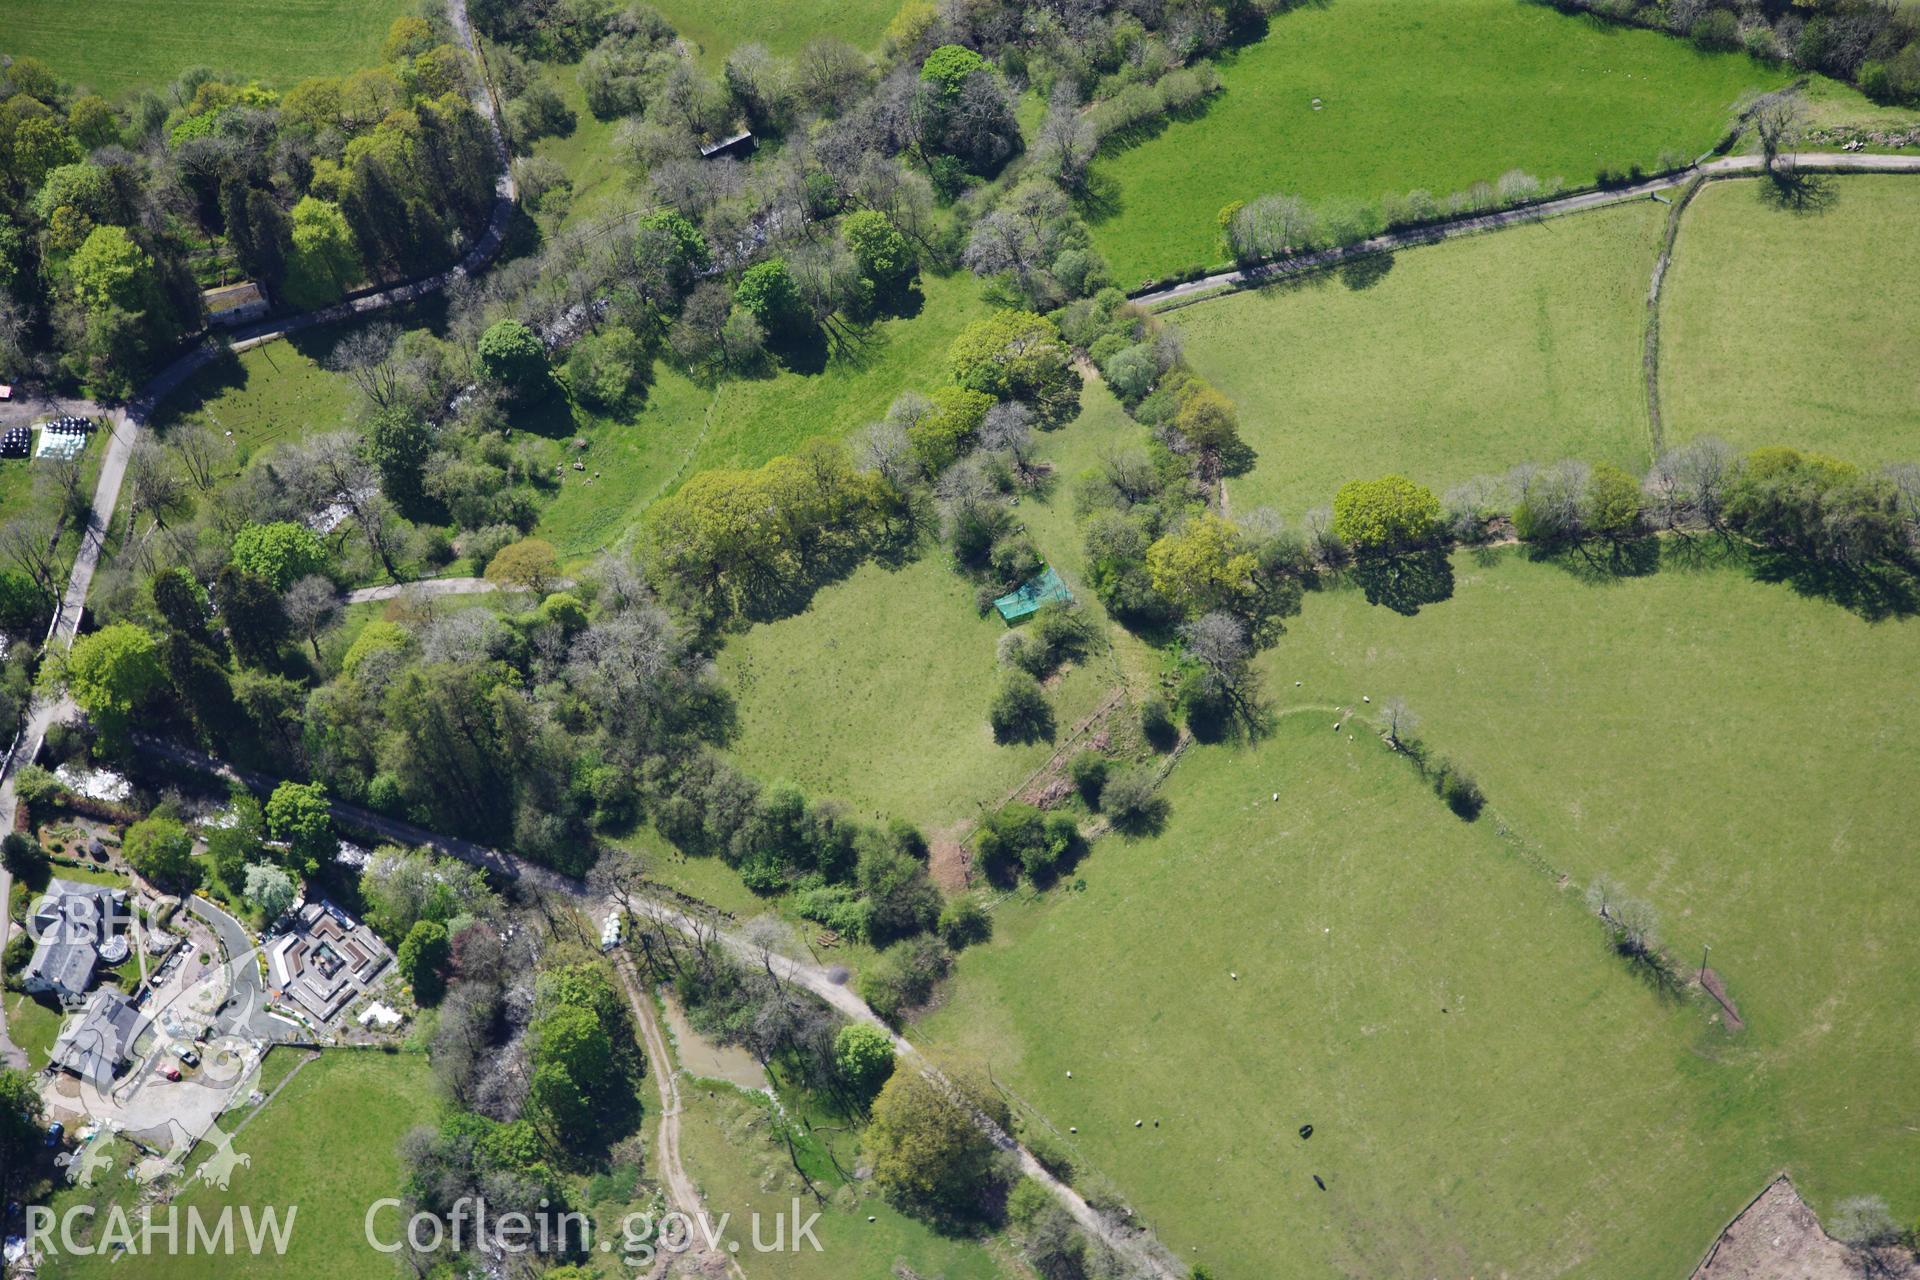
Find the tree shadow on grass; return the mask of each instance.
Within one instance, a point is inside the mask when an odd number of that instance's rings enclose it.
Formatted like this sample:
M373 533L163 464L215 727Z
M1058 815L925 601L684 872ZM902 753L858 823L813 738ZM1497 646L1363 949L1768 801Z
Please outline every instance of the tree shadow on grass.
M1348 260L1339 267L1337 272L1340 282L1351 291L1359 292L1372 288L1381 283L1392 270L1395 262L1395 255L1389 252L1379 252Z
M1751 570L1757 581L1786 584L1798 594L1830 600L1869 621L1909 617L1920 611L1920 584L1909 567L1891 564L1839 565L1778 551L1756 550L1750 558Z
M1096 168L1088 172L1082 189L1075 200L1076 209L1090 226L1096 226L1118 217L1124 212L1125 204L1120 185L1112 176Z
M1616 543L1585 542L1571 545L1543 548L1529 548L1530 558L1557 566L1587 585L1601 585L1623 579L1648 576L1658 571L1662 558L1658 539L1649 536Z
M1218 451L1220 471L1223 476L1230 478L1246 475L1254 469L1259 457L1258 452L1242 438L1236 437Z
M209 403L229 393L244 390L248 381L248 373L238 354L228 349L196 373L162 403L151 424L156 433L164 436L167 429L202 412Z
M1451 562L1445 551L1435 548L1426 551L1359 562L1348 572L1351 579L1362 588L1369 603L1389 608L1406 616L1414 616L1422 606L1446 601L1454 592L1454 577Z
M829 359L829 345L828 334L822 326L814 325L801 332L783 335L777 340L769 339L767 351L784 370L803 376L816 375L824 371Z
M572 403L562 387L555 380L549 388L517 399L511 412L511 421L514 428L549 439L570 439L577 433Z
M1837 185L1830 176L1794 170L1774 170L1760 186L1759 198L1771 207L1799 215L1815 215L1823 213L1832 207L1837 197Z
M1257 290L1262 293L1278 294L1316 291L1332 287L1337 273L1324 267L1306 270L1288 270L1286 260L1244 268L1248 288Z

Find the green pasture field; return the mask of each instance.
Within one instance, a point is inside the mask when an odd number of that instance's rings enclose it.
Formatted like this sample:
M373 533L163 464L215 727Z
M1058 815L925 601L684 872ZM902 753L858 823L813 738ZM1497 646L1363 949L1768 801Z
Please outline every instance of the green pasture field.
M566 217L558 220L559 225L616 211L621 195L633 195L625 182L634 172L616 159L611 145L618 122L598 120L588 108L577 65L542 63L534 64L577 117L573 131L565 136L540 138L532 144L532 155L553 160L568 174L573 185Z
M1915 620L1876 622L1733 568L1667 568L1650 576L1588 586L1558 565L1534 563L1519 553L1454 557L1455 596L1409 617L1367 605L1356 590L1313 596L1266 664L1275 701L1404 697L1423 719L1418 735L1478 778L1490 804L1479 825L1505 824L1578 889L1604 873L1657 908L1669 946L1690 971L1706 946L1746 1024L1725 1067L1765 1091L1765 1115L1745 1122L1770 1137L1767 1165L1788 1168L1818 1213L1851 1195L1882 1194L1903 1222L1920 1214L1920 1139L1911 1127L1920 1096L1910 1064L1920 1017L1906 995L1920 974L1920 934L1912 926L1912 833L1920 824L1909 743L1920 728L1920 692L1911 677L1920 649ZM1683 1072L1709 1071L1701 1061L1675 1064Z
M375 1254L365 1241L364 1219L373 1201L399 1193L403 1176L396 1148L411 1126L433 1122L439 1109L426 1056L337 1049L301 1069L279 1096L235 1137L235 1149L251 1155L251 1165L235 1170L229 1191L220 1192L195 1181L182 1190L173 1203L214 1215L226 1204L236 1206L235 1235L240 1234L237 1206L299 1206L286 1254L247 1255L242 1274L264 1280L275 1277L354 1278L386 1273L392 1261ZM138 1258L138 1274L158 1280L207 1275L207 1260L184 1251L168 1254ZM53 1278L118 1275L127 1270L105 1256L57 1257L42 1272ZM129 1206L127 1184L118 1165L93 1190L66 1189L54 1197L55 1213L84 1199L100 1204L103 1193ZM376 1225L391 1234L404 1219L391 1215Z
M1501 474L1517 462L1574 456L1640 471L1649 461L1642 352L1645 299L1667 207L1648 200L1363 260L1346 268L1169 312L1192 364L1238 404L1243 438L1259 455L1251 472L1227 483L1234 510L1269 504L1291 517L1330 500L1344 482L1397 470L1439 491L1479 473Z
M924 306L916 316L884 320L872 326L855 349L831 357L818 372L777 371L761 378L729 379L707 389L659 363L644 407L627 422L577 413L575 426L590 442L586 473L565 472L561 489L543 510L539 531L567 557L582 557L620 542L651 503L700 470L757 466L816 437L844 438L881 417L895 396L911 387L929 392L946 382L945 352L962 327L987 312L974 277L962 273L946 277L923 276Z
M40 57L60 75L109 96L138 86L166 84L190 67L201 66L272 85L287 86L306 77L347 72L379 64L381 45L391 21L414 10L406 0L223 0L95 0L81 6L59 0L0 0L0 53Z
M61 1011L23 993L6 992L4 998L8 1036L27 1056L33 1071L43 1069L50 1060L51 1051L59 1036L65 1017Z
M722 677L738 698L740 734L731 751L740 766L765 782L791 780L815 798L843 800L862 819L905 818L929 831L977 816L979 804L994 805L1051 757L1052 744L998 745L987 723L988 704L1000 677L995 645L1007 627L992 610L983 618L974 608L972 588L933 547L903 566L868 563L842 582L820 589L807 612L730 637L718 658ZM1049 693L1060 733L1091 711L1115 682L1110 658L1099 652L1069 671Z
M324 337L270 342L224 358L201 371L158 407L151 426L162 439L175 424L198 423L232 444L233 474L238 474L249 457L270 447L349 427L358 395L346 376L329 371L320 364L345 329L329 329Z
M1704 188L1686 211L1662 299L1662 417L1669 443L1714 434L1742 447L1787 443L1861 462L1920 461L1920 364L1913 341L1920 325L1920 179L1906 174L1816 178L1817 196L1800 209L1785 207L1760 180L1719 182Z
M50 511L57 506L56 498L62 483L56 472L60 464L52 460L8 458L0 461L0 522L30 510ZM81 489L90 496L95 492L107 436L104 428L94 433L80 457ZM77 553L82 531L79 522L69 521L62 534L59 550L63 566L71 564L72 557Z
M1763 1145L1776 1128L1745 1053L1696 1004L1665 1001L1614 958L1578 897L1516 856L1485 821L1471 826L1450 815L1407 763L1365 729L1332 730L1338 714L1328 688L1275 688L1276 730L1256 747L1197 747L1182 759L1163 790L1173 808L1164 834L1143 840L1102 839L1072 891L1010 897L997 907L993 941L963 953L949 1002L914 1032L938 1051L985 1060L1034 1126L1051 1126L1091 1178L1105 1179L1185 1262L1207 1264L1219 1280L1265 1280L1283 1250L1286 1274L1386 1277L1683 1275L1770 1174Z
M809 42L822 36L843 40L861 49L872 50L878 46L888 23L900 7L894 0L778 0L774 3L760 3L755 0L670 0L658 6L680 37L696 46L700 60L710 71L719 69L730 52L739 45L757 42L783 58L797 54Z
M1779 86L1789 75L1738 54L1705 54L1669 36L1567 15L1525 0L1456 0L1440 7L1401 0L1340 0L1277 14L1266 39L1229 59L1222 67L1223 91L1204 113L1096 164L1095 239L1124 289L1194 264L1221 261L1216 214L1229 201L1284 191L1308 197L1368 200L1418 187L1443 195L1518 168L1574 186L1591 185L1601 167L1654 166L1664 151L1696 156L1720 140L1742 93Z

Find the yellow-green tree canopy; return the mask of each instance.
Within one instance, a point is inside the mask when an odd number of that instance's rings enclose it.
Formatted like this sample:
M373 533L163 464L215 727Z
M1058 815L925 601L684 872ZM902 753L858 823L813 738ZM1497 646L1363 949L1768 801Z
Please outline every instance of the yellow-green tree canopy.
M266 581L277 591L285 591L296 579L321 572L326 563L326 550L315 534L304 525L288 521L277 521L267 524L247 523L235 536L229 560L234 566Z
M716 469L695 474L677 493L657 503L647 515L646 540L650 561L681 595L717 614L733 612L766 595L788 590L840 554L861 551L885 505L885 483L878 475L856 471L843 444L816 439L793 455L782 455L755 469Z
M1148 547L1146 557L1149 578L1154 590L1174 604L1183 615L1192 616L1233 604L1251 590L1256 560L1233 523L1208 511L1179 529L1161 537Z
M983 1115L1005 1129L1011 1120L1001 1095L970 1071L951 1074L951 1090L939 1087L918 1070L894 1071L876 1099L865 1141L875 1181L890 1203L906 1211L941 1220L963 1220L976 1212L983 1188L992 1181L996 1148L976 1122L976 1114Z
M183 886L197 878L192 857L193 837L179 821L163 817L151 817L131 825L124 833L122 851L130 866L144 878L161 886Z
M67 686L75 701L92 716L103 732L113 737L124 731L128 718L160 687L164 679L158 644L152 633L134 623L119 622L76 640L66 663Z
M1397 474L1369 481L1351 481L1339 488L1333 504L1333 532L1358 552L1391 551L1422 544L1431 538L1442 514L1439 500L1430 489Z
M355 638L342 659L342 671L350 678L357 676L361 668L376 654L384 652L405 652L412 647L412 635L398 623L382 620L375 620L368 623Z
M92 312L115 306L127 311L143 310L154 286L154 265L150 256L136 244L125 228L118 226L101 226L93 229L71 259L69 265L76 293L85 308Z
M1071 363L1071 354L1052 321L1029 311L1001 310L968 325L956 338L949 349L949 368L956 384L1003 400L1014 399L1029 402L1044 425L1055 425L1070 420L1077 408L1082 379Z
M488 564L485 575L487 580L497 586L527 590L542 594L552 586L558 574L558 555L551 543L541 539L529 538L512 543L501 549Z
M292 209L291 251L288 258L288 273L283 289L289 302L301 307L316 307L335 300L363 273L355 239L339 205L310 195L301 199Z
M907 436L917 456L930 473L937 475L964 453L967 443L976 435L988 411L996 403L992 395L956 386L941 388L931 395L932 410L920 417L907 428Z

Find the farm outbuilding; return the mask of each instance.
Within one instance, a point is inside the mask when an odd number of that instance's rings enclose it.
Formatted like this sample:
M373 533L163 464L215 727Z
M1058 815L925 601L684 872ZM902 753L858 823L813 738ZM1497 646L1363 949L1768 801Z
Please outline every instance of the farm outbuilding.
M741 158L751 153L756 147L756 140L750 130L743 129L730 135L700 145L700 154L702 159L712 159L724 157Z
M996 599L994 604L1004 620L1010 623L1030 615L1049 602L1071 602L1073 598L1070 590L1052 567L1048 566L1043 571L1014 591Z
M237 284L204 290L201 296L210 323L222 326L235 326L265 316L270 309L270 303L261 286L253 282L243 282Z

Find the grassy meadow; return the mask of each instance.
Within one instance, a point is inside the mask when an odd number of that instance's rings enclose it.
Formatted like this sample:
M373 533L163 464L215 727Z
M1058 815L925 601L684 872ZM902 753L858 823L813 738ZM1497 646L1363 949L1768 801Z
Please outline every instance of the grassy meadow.
M310 76L342 73L379 63L380 45L392 20L414 11L408 0L166 0L94 0L82 6L58 0L0 0L0 53L40 57L60 75L109 96L135 87L167 84L189 67L202 66L281 87Z
M618 213L622 196L633 196L629 183L634 171L616 160L612 144L618 121L599 121L588 108L577 64L535 63L539 75L551 85L575 115L575 128L564 136L538 138L532 145L533 156L553 160L566 172L573 186L564 217L553 220L561 226L574 219L590 220L597 215Z
M325 337L298 343L271 342L225 358L201 371L158 408L151 426L162 439L173 425L195 422L231 443L235 473L253 454L303 437L349 428L357 394L347 377L327 370L321 362L343 331L330 329Z
M4 995L8 1036L27 1056L33 1070L40 1070L46 1066L65 1019L63 1011L23 993L8 991Z
M1462 824L1370 732L1334 732L1330 692L1287 683L1275 733L1255 748L1199 748L1184 757L1165 788L1173 813L1163 835L1135 842L1106 838L1081 873L1084 888L1002 902L992 942L964 953L949 1002L913 1033L940 1051L989 1061L997 1079L1053 1126L1089 1173L1108 1180L1184 1261L1207 1264L1219 1280L1271 1277L1276 1241L1285 1241L1288 1274L1387 1277L1494 1275L1683 1275L1768 1174L1762 1143L1774 1127L1746 1062L1697 1007L1668 1003L1621 968L1577 900L1502 846L1489 823Z
M1782 208L1762 181L1720 182L1704 188L1687 210L1662 300L1662 409L1665 434L1671 443L1714 434L1742 447L1789 443L1866 464L1920 459L1920 361L1915 358L1914 335L1920 332L1920 242L1920 181L1901 174L1820 178L1820 196L1804 209Z
M1343 0L1276 14L1267 38L1230 58L1222 67L1223 90L1204 113L1099 162L1095 239L1123 287L1222 256L1215 215L1224 204L1273 192L1362 200L1419 187L1442 195L1517 168L1590 186L1601 167L1653 166L1664 151L1701 154L1726 132L1733 104L1745 91L1774 88L1789 78L1740 54L1704 54L1664 34L1609 25L1520 0L1458 0L1441 7L1396 0Z
M1259 454L1252 472L1228 483L1234 509L1270 504L1290 515L1329 501L1342 482L1396 470L1440 490L1478 473L1503 473L1516 462L1575 456L1643 470L1649 459L1641 354L1644 300L1667 208L1651 200L1406 251L1350 267L1169 312L1192 364L1238 404L1242 436Z
M667 0L658 7L681 38L695 46L700 60L708 69L718 70L735 46L757 42L779 56L793 56L815 38L836 38L862 49L877 48L887 25L900 6L893 0L783 0L770 4L746 0Z
M974 608L972 586L950 568L937 548L902 566L869 563L817 594L807 612L732 636L719 656L720 674L739 699L740 734L732 749L737 763L763 781L791 780L813 797L839 799L865 819L901 817L932 830L976 816L980 804L992 805L1051 757L1052 744L998 745L987 723L987 706L1000 677L995 645L1007 627L992 610L983 618ZM1116 681L1110 656L1096 652L1049 688L1059 733L1092 710Z
M1768 1159L1789 1170L1818 1212L1853 1194L1883 1194L1904 1221L1920 1213L1920 1088L1906 1066L1920 1037L1920 1017L1904 995L1920 972L1920 940L1911 909L1912 832L1920 822L1908 743L1920 727L1920 693L1909 676L1920 653L1916 621L1869 623L1839 607L1730 568L1666 569L1650 576L1594 586L1518 554L1455 558L1455 597L1409 618L1367 605L1353 590L1314 597L1267 662L1276 700L1305 696L1340 702L1403 695L1422 718L1420 737L1479 778L1492 814L1579 887L1605 873L1657 908L1668 943L1686 966L1696 965L1704 944L1748 1027L1733 1044L1781 1123Z
M318 1280L388 1274L393 1261L375 1255L365 1242L363 1219L372 1201L399 1193L402 1177L397 1146L410 1127L436 1119L435 1089L425 1056L339 1050L301 1068L281 1094L240 1132L234 1146L252 1157L251 1164L236 1171L227 1193L193 1182L173 1202L215 1216L224 1204L299 1208L285 1255L247 1256L243 1268L227 1273L265 1280L284 1276ZM208 1275L206 1261L183 1250L137 1259L138 1274L155 1280ZM109 1257L57 1258L42 1269L44 1276L80 1278L122 1274ZM69 1189L54 1198L55 1213L84 1198L100 1204L104 1195L123 1200L129 1187L117 1166L93 1190ZM398 1217L381 1224L391 1232Z

